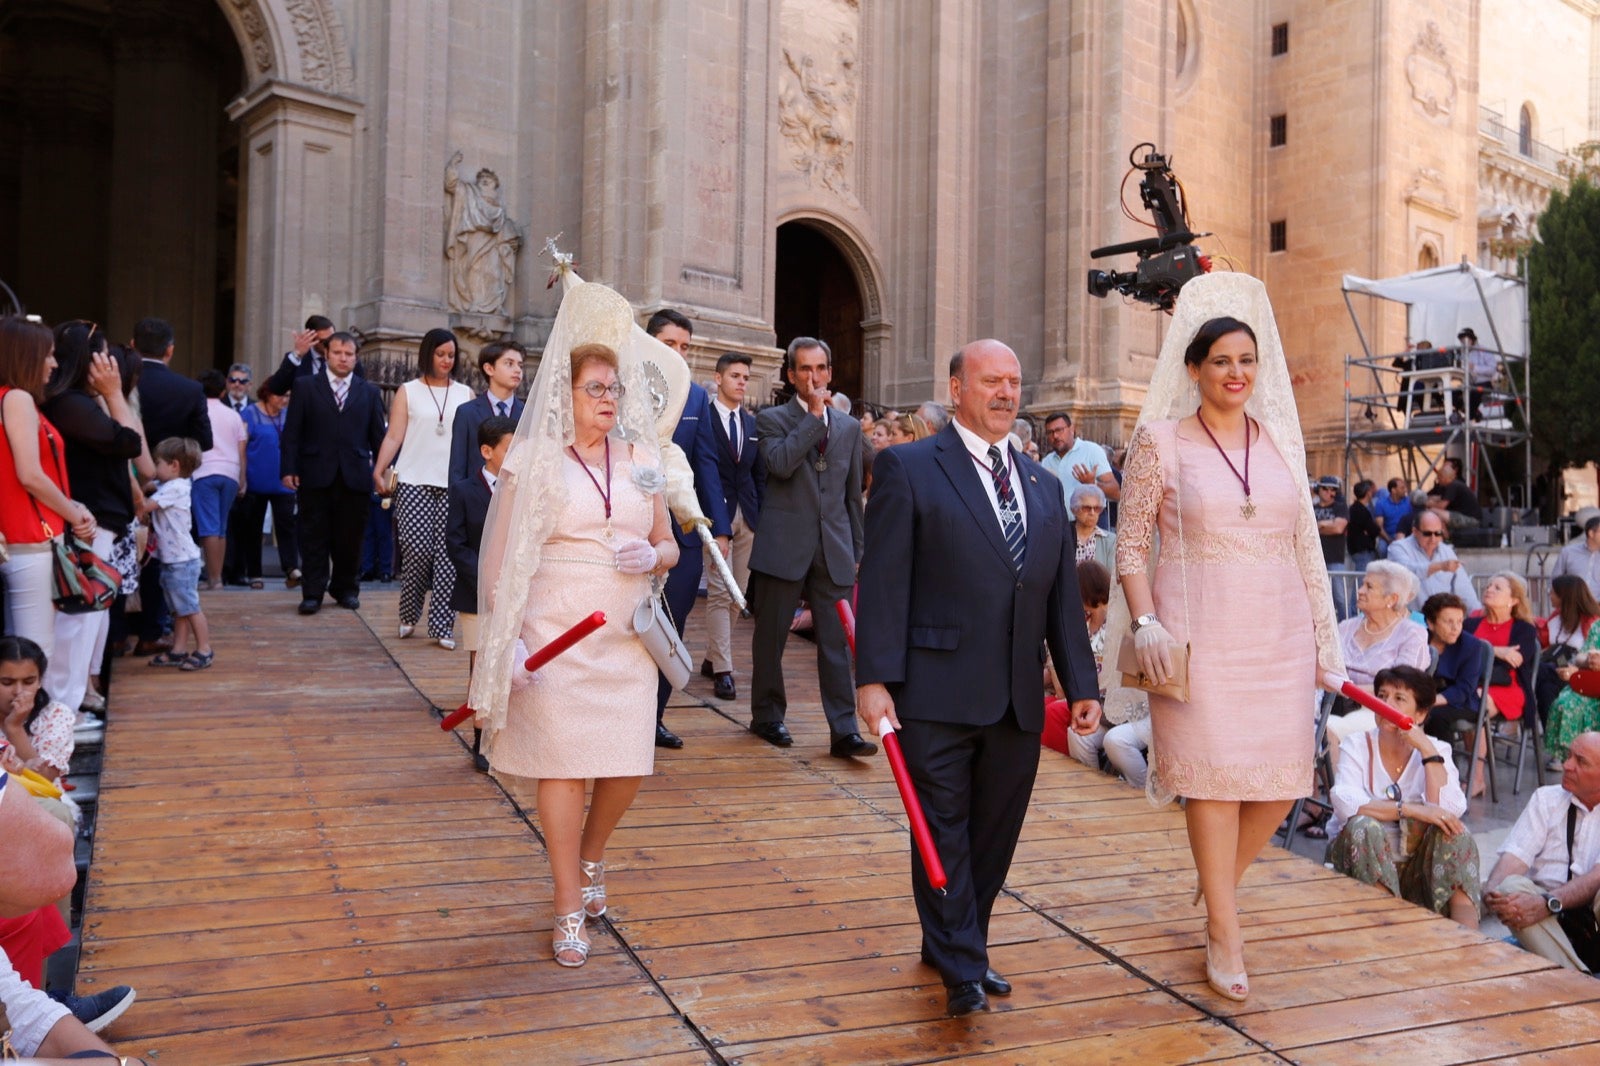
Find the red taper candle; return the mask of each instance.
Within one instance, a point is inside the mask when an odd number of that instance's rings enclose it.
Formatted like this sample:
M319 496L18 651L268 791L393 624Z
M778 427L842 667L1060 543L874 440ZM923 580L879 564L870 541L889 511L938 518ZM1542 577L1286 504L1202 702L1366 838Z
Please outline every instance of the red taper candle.
M1377 715L1387 720L1402 731L1409 731L1414 725L1413 720L1373 694L1365 691L1348 679L1343 681L1340 691L1343 695L1373 711Z
M908 816L912 836L931 885L942 892L949 882L936 848L893 725L885 718L879 722L879 736ZM835 606L853 656L856 649L854 614L848 601L840 599Z
M527 671L532 674L605 624L606 618L604 612L596 611L576 624L530 655L524 664ZM448 732L476 713L469 705L465 703L441 721L440 728Z

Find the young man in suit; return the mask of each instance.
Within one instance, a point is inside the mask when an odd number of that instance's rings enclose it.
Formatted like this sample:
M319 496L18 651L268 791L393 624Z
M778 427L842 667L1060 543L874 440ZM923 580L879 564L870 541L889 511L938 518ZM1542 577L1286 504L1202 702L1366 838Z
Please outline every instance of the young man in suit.
M323 315L311 315L307 319L303 330L295 334L291 351L285 354L278 368L267 381L273 392L279 395L288 395L299 378L324 373L327 362L327 343L335 331L333 322ZM353 371L356 378L364 379L364 370L358 358Z
M682 450L694 475L696 493L703 513L711 521L713 534L720 549L726 553L730 532L728 519L718 487L720 483L715 440L706 414L710 401L702 386L690 383L688 396L672 439ZM704 565L698 531L687 533L674 520L674 532L680 548L679 562L669 571L665 585L666 600L680 636L684 631L689 613L695 605ZM685 316L670 308L655 313L648 322L645 331L687 359L693 326ZM672 690L664 676L658 679L658 696L656 746L679 749L684 742L664 724L664 708Z
M988 965L989 915L1006 876L1031 796L1044 720L1042 670L1046 643L1067 689L1074 731L1092 733L1099 721L1098 682L1078 590L1073 525L1056 478L1005 442L1022 392L1020 364L1011 349L996 340L970 343L950 361L950 385L955 421L935 436L877 455L858 593L858 714L873 735L885 717L895 725L948 881L945 895L933 889L913 848L912 883L922 929L922 960L941 971L951 1016L987 1009L987 994L1009 995L1011 985Z
M815 630L821 699L831 730L830 754L843 758L873 754L878 749L857 732L849 653L835 604L850 594L863 545L862 460L863 438L858 421L830 407L831 349L820 339L799 336L788 345L784 368L795 393L793 400L764 410L756 418L755 435L767 475L763 500L766 519L754 539L750 557L749 605L755 616L750 731L778 747L788 747L793 740L784 723L787 705L781 658L796 608L802 596L810 603Z
M730 521L731 538L726 556L740 590L749 585L749 555L757 527L766 474L756 437L754 416L743 409L752 363L750 355L727 352L717 360L715 378L716 389L708 415L716 442L720 494ZM708 556L713 549L705 546L707 582L707 651L701 667L702 674L713 678L716 698L735 700L737 691L732 671L731 632L736 609L720 570Z
M357 342L350 333L334 332L327 341L326 370L321 374L299 376L281 438L281 474L285 486L298 492L300 545L302 553L302 616L318 613L325 590L346 610L359 608L359 558L366 525L374 458L386 430L380 389L354 375Z
M485 392L458 408L452 424L452 439L447 478L451 484L468 478L482 468L484 462L478 439L478 427L491 417L509 418L514 430L525 403L515 395L522 382L525 348L513 341L489 343L478 353L477 366L488 382Z
M479 464L472 474L452 482L448 491L446 535L446 549L455 571L450 607L457 612L458 626L469 657L469 684L479 644L478 590L478 553L489 508L503 461L515 434L516 422L508 417L493 415L480 422L475 432ZM489 762L481 752L481 731L474 727L473 765L481 772L488 772Z

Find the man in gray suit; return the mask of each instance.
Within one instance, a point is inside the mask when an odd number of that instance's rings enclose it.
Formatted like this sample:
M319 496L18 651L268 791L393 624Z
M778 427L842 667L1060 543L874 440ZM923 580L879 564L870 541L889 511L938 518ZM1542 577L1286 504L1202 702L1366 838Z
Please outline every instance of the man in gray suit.
M821 700L830 725L830 754L841 758L873 754L877 748L856 732L854 694L848 648L835 605L850 593L863 546L862 462L863 438L858 421L830 407L831 349L820 339L799 336L788 345L784 369L796 395L792 401L761 411L756 420L757 443L768 474L761 523L751 550L749 604L755 616L751 694L752 732L778 747L788 747L793 741L783 721L787 706L781 660L796 608L802 596L810 603L817 644Z

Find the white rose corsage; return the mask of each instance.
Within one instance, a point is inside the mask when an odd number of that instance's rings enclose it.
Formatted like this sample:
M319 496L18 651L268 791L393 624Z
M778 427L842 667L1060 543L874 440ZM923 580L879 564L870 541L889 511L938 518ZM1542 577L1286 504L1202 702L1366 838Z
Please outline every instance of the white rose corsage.
M637 488L642 492L648 495L655 495L661 493L666 485L666 478L663 472L657 467L635 466L632 471L632 479Z

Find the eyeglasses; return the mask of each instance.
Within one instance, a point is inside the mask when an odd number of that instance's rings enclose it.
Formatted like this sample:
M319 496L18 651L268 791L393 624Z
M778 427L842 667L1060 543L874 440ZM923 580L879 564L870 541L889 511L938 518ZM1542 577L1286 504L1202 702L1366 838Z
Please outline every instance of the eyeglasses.
M229 384L242 385L250 384L251 379L247 377L230 377L226 380Z
M1439 538L1444 536L1443 531L1432 531L1418 530L1415 535L1421 538Z
M608 394L613 400L620 399L625 393L625 387L619 382L607 386L598 381L592 381L582 386L574 386L574 388L582 391L593 399L599 399Z

